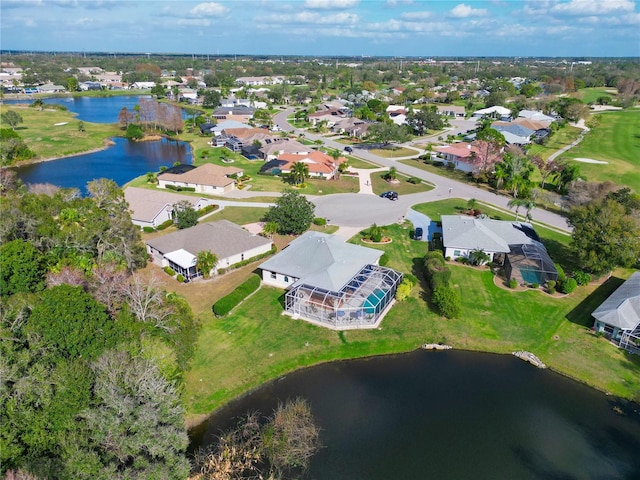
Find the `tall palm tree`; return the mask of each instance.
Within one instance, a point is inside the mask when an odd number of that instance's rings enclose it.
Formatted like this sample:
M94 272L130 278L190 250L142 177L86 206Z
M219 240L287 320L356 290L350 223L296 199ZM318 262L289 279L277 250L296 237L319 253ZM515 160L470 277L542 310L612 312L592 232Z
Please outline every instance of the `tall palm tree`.
M299 161L294 164L291 169L291 175L294 181L295 185L299 185L299 184L304 182L307 177L308 179L309 173L309 169L307 164L303 162Z
M514 208L515 206L515 214L516 216L515 221L517 222L519 218L519 209L524 206L526 205L527 200L523 199L515 198L508 202L508 207L510 208Z

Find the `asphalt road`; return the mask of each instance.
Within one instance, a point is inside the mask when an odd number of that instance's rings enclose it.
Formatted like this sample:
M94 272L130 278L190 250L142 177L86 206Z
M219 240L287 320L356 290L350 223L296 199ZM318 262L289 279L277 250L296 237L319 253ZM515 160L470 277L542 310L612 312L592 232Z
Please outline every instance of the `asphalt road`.
M394 159L383 158L363 149L354 148L352 155L385 167L396 167L398 172L424 180L435 185L435 189L429 192L402 196L395 202L367 195L338 195L313 199L319 215L329 218L332 223L350 226L367 226L373 223L372 219L379 218L375 223L384 224L385 220L399 221L411 205L453 197L467 200L473 198L480 202L492 205L505 210L509 210L508 203L511 199L479 188L428 172L412 166L401 163ZM300 129L296 129L287 122L287 118L294 110L288 109L274 115L274 121L284 131L299 133L304 133L305 138L312 140L321 139L327 147L343 150L344 144ZM535 209L531 212L534 223L539 222L567 232L572 231L565 218L557 214L541 209ZM464 121L451 131L451 135L459 131L466 132L469 127L468 121ZM385 200L389 205L382 206ZM367 197L373 197L367 201Z

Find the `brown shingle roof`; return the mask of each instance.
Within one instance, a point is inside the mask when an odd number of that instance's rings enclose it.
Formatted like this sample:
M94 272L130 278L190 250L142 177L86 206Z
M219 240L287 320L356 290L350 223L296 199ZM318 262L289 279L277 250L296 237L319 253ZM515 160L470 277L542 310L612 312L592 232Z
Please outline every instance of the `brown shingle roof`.
M163 173L158 175L158 180L172 181L219 187L224 187L234 182L234 180L229 178L228 175L239 174L243 170L233 167L224 167L211 164L204 164L194 169L182 174L171 174Z

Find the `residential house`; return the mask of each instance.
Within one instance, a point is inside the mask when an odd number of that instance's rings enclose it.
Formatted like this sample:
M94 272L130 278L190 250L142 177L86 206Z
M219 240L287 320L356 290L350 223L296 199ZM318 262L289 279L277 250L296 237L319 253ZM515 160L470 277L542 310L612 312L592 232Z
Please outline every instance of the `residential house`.
M320 151L312 151L304 154L284 153L278 156L277 159L269 161L261 168L261 172L278 174L282 173L287 174L291 173L293 166L300 161L306 164L309 171L309 177L316 178L330 179L336 176L340 164L347 160L343 157L339 157L336 161L332 157Z
M472 113L472 117L488 117L495 118L500 120L507 121L511 120L511 110L505 107L501 106L494 106L487 108L478 110Z
M215 204L213 200L207 198L180 194L167 191L152 190L144 188L127 187L124 191L125 199L129 205L132 222L141 227L149 227L156 228L168 220L172 220L174 211L173 205L181 201L187 201L197 211L207 206Z
M468 258L473 251L480 250L487 254L492 262L503 265L507 278L512 278L517 280L519 284L536 284L541 285L550 280L557 280L557 271L554 264L533 228L530 224L522 222L493 220L489 218L478 218L460 215L441 215L442 237L445 257L453 259L464 257Z
M631 352L640 354L640 272L635 272L606 299L591 315L595 318L593 329L597 332L602 332L608 338L619 343L621 347Z
M130 89L136 89L149 90L155 87L157 83L153 82L135 82L129 86Z
M48 93L46 94L55 93L60 93L65 92L68 90L63 86L49 83L47 84L41 85L37 87L37 93Z
M338 330L378 327L388 309L392 305L396 290L403 278L401 273L378 265L383 251L350 244L335 236L313 231L308 231L293 241L282 251L259 266L264 284L286 289L285 300L285 313L295 318L299 318L314 324Z
M540 111L528 110L521 110L517 116L523 118L530 120L543 123L546 128L557 119L547 115Z
M215 135L219 135L223 134L224 130L228 129L245 128L250 128L248 123L235 120L226 120L217 123L213 128L212 131Z
M204 223L155 238L146 241L147 251L155 264L161 267L169 267L189 280L203 275L196 268L196 261L198 253L202 251L208 251L216 255L218 260L209 274L215 274L218 270L261 255L270 251L272 247L272 241L264 237L252 234L241 227L226 220L222 220L214 222Z
M86 82L81 82L79 85L79 89L82 91L97 91L102 90L102 85L100 82L94 81L84 81Z
M365 136L369 127L373 122L371 121L359 119L355 117L349 117L337 121L331 130L336 133L351 136L349 137L361 138Z
M239 121L244 123L248 123L252 119L255 112L254 108L241 105L234 107L219 107L213 112L212 117L217 120L234 120Z
M437 112L441 115L457 118L464 118L466 114L465 106L445 105L437 105Z
M286 138L281 138L275 137L272 139L265 139L264 145L260 149L263 155L263 158L268 161L272 160L285 153L302 155L307 154L313 151L310 147L302 144L297 141Z
M531 143L531 137L534 135L535 131L525 127L520 124L512 122L493 122L492 127L503 135L507 144L521 146L527 145Z
M465 141L451 144L434 147L435 154L432 154L432 160L439 160L448 164L453 164L456 169L469 173L478 171L480 167L478 163L483 155L481 142L475 141L470 143ZM485 162L488 166L500 162L502 158L496 154Z
M281 76L257 76L255 77L238 77L236 80L236 84L241 85L252 86L271 85L275 85L284 83L285 78Z
M166 171L158 175L158 188L178 188L182 187L193 188L196 193L202 193L216 195L221 195L235 189L235 180L231 176L243 176L243 170L233 167L224 167L208 163L180 173L174 173L171 171Z
M325 121L328 127L331 127L337 123L340 119L348 117L344 109L333 108L319 111L308 114L307 117L308 121L315 127L320 121Z

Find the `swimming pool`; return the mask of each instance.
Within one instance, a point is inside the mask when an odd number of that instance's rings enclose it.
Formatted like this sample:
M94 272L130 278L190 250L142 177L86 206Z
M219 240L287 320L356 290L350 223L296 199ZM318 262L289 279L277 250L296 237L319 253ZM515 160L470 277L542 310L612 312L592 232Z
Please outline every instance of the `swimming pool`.
M380 289L376 289L366 298L362 305L363 308L366 314L372 314L376 313L376 308L377 308L380 303L384 298L387 290ZM378 309L379 312L382 309Z
M543 273L537 270L528 268L519 268L520 273L524 281L529 284L536 284L541 285L545 283L545 281Z

